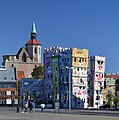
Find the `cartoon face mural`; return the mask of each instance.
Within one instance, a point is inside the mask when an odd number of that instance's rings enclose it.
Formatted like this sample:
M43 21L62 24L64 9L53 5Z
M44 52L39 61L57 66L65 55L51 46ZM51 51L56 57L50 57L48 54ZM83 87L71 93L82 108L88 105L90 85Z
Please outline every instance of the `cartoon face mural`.
M86 67L88 67L88 50L86 49L82 49L82 50L75 48L73 48L72 51L72 58L73 56L72 62L72 66Z
M105 70L105 65L104 61L100 60L96 60L95 63L95 71L98 72L104 72Z
M99 90L103 89L104 83L105 82L95 82L94 84L95 90Z
M104 74L102 73L95 73L95 81L104 81Z
M73 86L86 86L87 84L87 78L82 78L74 77L72 78Z
M83 95L81 96L85 96L87 94L86 87L81 87L83 86L79 87L73 87L73 94L75 95L76 94L78 96Z
M87 76L87 68L81 68L77 67L75 68L74 66L73 71L73 76Z

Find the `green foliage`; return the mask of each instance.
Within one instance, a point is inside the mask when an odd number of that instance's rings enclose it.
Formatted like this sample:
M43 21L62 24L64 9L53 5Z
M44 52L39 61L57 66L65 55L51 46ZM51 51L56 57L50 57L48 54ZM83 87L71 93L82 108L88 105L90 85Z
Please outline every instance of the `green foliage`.
M108 90L108 95L107 93L106 97L108 101L108 105L109 103L111 107L113 107L114 99L114 95L110 92Z
M31 74L33 78L38 79L43 79L44 77L44 67L40 64L38 67L34 68L32 73Z
M109 101L113 101L114 97L112 93L108 91L108 93L106 97L107 97L108 101L109 103Z
M114 102L115 104L119 102L119 94L116 94L118 95L114 97Z

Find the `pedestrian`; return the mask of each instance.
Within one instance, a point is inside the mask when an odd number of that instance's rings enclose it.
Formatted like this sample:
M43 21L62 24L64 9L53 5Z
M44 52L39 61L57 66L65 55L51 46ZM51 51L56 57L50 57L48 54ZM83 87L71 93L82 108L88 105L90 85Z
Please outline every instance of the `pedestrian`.
M32 107L33 109L32 102L32 101L29 101L29 112L32 112Z
M43 104L45 103L41 104L41 112L43 112L45 108L45 104Z
M22 107L21 105L22 109L22 113L24 113L24 104L22 100Z
M24 105L25 109L25 112L28 112L28 101L26 101Z
M32 111L35 112L35 104L36 103L32 102Z

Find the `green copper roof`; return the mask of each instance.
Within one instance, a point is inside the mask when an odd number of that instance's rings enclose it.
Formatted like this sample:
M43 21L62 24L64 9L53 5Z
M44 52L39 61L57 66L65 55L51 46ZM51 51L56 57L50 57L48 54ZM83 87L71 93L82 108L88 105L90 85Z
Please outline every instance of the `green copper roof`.
M32 28L31 33L36 33L36 29L35 22L33 19L32 24Z

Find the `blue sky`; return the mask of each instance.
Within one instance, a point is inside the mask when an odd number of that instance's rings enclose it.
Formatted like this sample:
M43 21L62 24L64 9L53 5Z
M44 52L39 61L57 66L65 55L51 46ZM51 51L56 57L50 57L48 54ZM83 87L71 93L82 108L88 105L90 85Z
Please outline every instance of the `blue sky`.
M81 49L85 48L89 50L89 55L100 55L106 57L106 73L119 73L119 53L118 55L119 47L119 0L1 0L0 3L0 42L1 40L0 47L0 63L2 63L2 55L9 54L16 54L21 46L22 48L30 38L31 26L33 18L35 20L37 28L37 38L42 45L42 52L43 54L44 48L48 48L52 46L75 47Z

